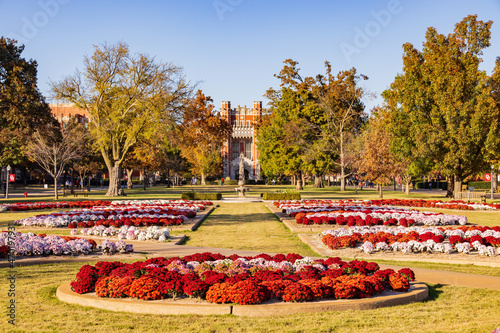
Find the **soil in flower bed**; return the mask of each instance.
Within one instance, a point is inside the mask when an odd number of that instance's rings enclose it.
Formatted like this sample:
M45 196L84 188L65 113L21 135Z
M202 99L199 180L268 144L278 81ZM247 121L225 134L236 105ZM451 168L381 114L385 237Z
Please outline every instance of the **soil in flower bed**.
M396 272L392 269L380 270L377 264L364 261L345 262L338 258L319 259L315 260L295 254L278 254L273 257L263 254L253 257L241 257L237 255L226 256L210 253L199 253L182 258L154 258L129 264L118 262L97 262L95 266L87 265L82 266L71 285L74 291L80 294L94 292L100 297L123 298L129 297L145 300L154 300L184 297L204 299L213 303L259 304L269 300L292 302L300 302L324 299L346 299L371 297L386 290L407 291L415 277L411 269L405 268Z

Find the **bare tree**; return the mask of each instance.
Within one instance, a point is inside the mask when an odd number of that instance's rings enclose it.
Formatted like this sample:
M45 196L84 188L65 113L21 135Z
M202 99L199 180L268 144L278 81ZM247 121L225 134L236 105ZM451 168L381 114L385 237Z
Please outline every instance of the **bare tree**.
M43 133L39 131L35 132L27 148L27 153L30 159L38 164L49 174L54 178L54 191L55 199L58 200L58 191L57 182L59 177L64 171L67 164L80 158L81 140L77 126L67 126L60 130L53 128Z

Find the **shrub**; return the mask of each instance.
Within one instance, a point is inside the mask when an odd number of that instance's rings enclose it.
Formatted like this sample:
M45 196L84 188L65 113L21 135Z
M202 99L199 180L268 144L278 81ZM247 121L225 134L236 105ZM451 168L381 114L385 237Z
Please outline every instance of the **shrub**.
M135 297L139 299L146 300L156 300L162 298L161 293L159 290L159 283L157 279L144 275L139 278L135 280L131 283L130 290L130 297Z
M266 192L262 194L263 201L264 200L276 200L274 201L281 200L298 200L302 199L300 193L272 193Z
M475 190L481 189L482 190L490 190L491 188L491 182L489 181L477 181L473 182L468 182L467 185L469 187L474 187Z
M222 198L222 194L220 193L205 193L187 192L183 192L181 198L184 200L221 200Z

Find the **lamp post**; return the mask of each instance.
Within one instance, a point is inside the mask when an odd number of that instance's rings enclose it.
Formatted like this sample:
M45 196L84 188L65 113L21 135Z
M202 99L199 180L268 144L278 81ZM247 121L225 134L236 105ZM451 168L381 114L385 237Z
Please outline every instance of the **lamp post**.
M8 195L9 185L10 175L11 167L9 164L6 168L7 173L6 182L6 189L5 198L8 199Z
M491 168L491 175L490 179L491 185L491 195L490 199L493 200L494 200L493 183L493 174L494 166L492 163Z

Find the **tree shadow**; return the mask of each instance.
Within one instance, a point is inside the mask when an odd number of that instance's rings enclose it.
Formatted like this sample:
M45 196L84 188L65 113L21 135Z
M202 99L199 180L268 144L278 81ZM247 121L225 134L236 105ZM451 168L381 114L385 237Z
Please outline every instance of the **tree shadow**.
M444 285L442 284L428 284L426 283L427 286L429 291L429 295L427 299L423 302L433 301L437 300L442 293L444 292L442 289Z

